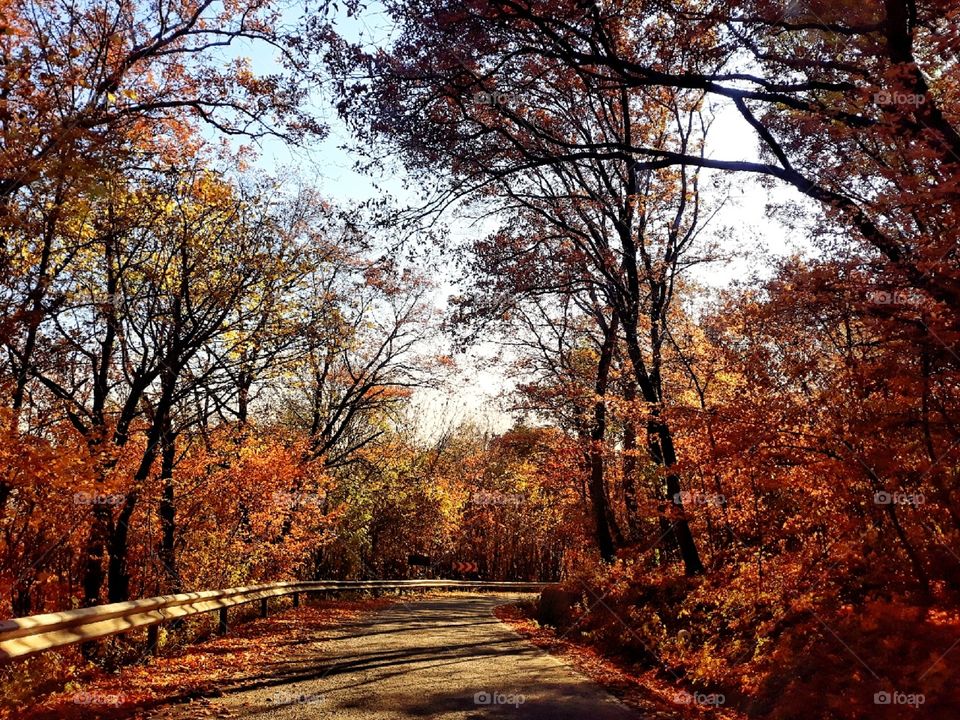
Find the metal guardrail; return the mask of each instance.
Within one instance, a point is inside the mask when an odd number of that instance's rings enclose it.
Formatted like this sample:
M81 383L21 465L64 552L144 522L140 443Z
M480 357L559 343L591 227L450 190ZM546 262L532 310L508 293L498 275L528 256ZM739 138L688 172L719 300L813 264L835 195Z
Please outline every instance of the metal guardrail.
M163 596L24 617L0 622L0 662L21 658L56 648L123 633L142 627L149 628L148 644L155 647L157 626L161 623L217 610L220 614L219 623L220 632L227 632L227 608L261 600L261 615L266 616L268 598L293 595L294 607L298 606L300 593L337 592L470 589L481 590L503 590L517 592L540 592L545 583L463 581L445 580L409 580L404 581L345 581L287 582Z

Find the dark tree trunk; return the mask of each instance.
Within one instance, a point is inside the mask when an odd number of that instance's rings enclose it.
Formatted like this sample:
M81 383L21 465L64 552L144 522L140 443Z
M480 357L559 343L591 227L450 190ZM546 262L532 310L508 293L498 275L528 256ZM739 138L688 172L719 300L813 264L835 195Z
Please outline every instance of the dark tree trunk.
M656 407L660 400L659 394L650 379L641 352L635 325L631 325L624 321L628 354L634 369L636 380L645 400L653 405L652 416L647 425L649 447L654 461L666 471L665 484L667 499L673 506L670 531L675 539L688 575L702 574L704 570L695 541L689 528L680 494L681 490L680 477L670 469L676 465L676 455L671 433L668 426L659 418Z
M93 606L99 604L101 591L105 577L104 568L104 562L106 554L106 542L109 535L112 522L110 507L102 504L94 504L93 509L93 518L87 543L86 554L83 578L84 606Z
M604 330L604 339L598 366L595 390L594 422L591 435L590 457L591 461L589 489L595 523L597 544L602 558L609 563L614 559L616 550L608 520L607 498L604 477L605 468L604 441L606 430L606 402L604 398L609 382L609 375L617 333L616 321L612 321Z
M666 425L659 421L655 421L652 429L655 434L655 442L659 445L663 467L667 468L666 485L668 500L672 502L675 511L672 521L672 529L684 563L686 575L695 575L704 573L704 568L687 520L682 502L680 478L676 473L670 470L676 463L676 456L671 433Z
M623 497L626 510L627 526L631 543L642 542L642 529L639 521L636 480L637 470L637 438L635 424L629 418L624 422L623 435L622 471L623 475L622 485ZM628 405L635 399L636 391L634 382L627 382L624 392L624 399Z
M175 383L179 368L172 360L164 364L164 370L162 374L162 393L154 414L147 438L147 445L133 479L132 490L126 496L108 543L109 553L108 596L110 602L121 602L129 599L130 574L127 560L129 549L129 524L139 498L139 491L149 476L159 452L165 428L170 421ZM177 353L172 353L170 357L177 357Z
M129 523L136 505L136 495L132 493L127 496L110 537L108 545L109 555L107 585L109 603L121 602L129 600L130 575L127 560L128 553Z
M182 583L177 566L175 548L176 524L175 492L173 481L173 472L176 450L176 438L171 429L168 421L164 432L161 462L161 480L163 488L163 492L159 508L159 517L161 524L162 534L160 552L160 558L167 580L170 591L176 594L182 590Z

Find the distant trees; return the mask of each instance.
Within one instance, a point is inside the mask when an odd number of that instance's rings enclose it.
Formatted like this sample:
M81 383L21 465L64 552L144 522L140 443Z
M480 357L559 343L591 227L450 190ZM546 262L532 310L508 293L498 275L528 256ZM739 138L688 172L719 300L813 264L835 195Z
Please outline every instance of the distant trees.
M411 553L429 558L428 576L456 577L453 562L476 562L480 577L493 580L524 579L558 579L580 558L579 539L588 528L589 516L584 514L576 482L579 451L575 443L557 430L517 427L493 437L466 423L427 442L411 426L400 424L377 445L362 450L327 498L340 510L332 524L341 542L318 553L318 569L321 573L357 577L407 577L416 570L407 564Z

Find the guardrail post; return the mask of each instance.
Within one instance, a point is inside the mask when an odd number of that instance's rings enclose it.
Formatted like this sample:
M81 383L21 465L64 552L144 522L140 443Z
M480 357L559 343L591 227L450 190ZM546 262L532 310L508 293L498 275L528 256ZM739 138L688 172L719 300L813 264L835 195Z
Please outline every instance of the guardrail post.
M268 615L268 598L262 598L260 608L260 617L265 619Z
M293 593L292 597L293 607L297 609L300 605L300 600L299 593Z
M159 625L155 624L148 627L147 636L147 651L149 654L154 656L158 655L158 637Z
M225 606L219 609L219 619L218 630L219 634L226 634L228 630L228 610Z

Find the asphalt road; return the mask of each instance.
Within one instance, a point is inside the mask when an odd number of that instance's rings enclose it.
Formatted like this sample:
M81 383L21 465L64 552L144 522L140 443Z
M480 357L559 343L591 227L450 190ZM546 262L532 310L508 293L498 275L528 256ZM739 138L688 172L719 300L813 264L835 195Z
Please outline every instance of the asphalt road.
M212 713L232 718L287 720L334 718L341 720L402 720L410 718L440 718L450 720L481 718L528 718L538 720L636 720L640 717L595 684L557 659L534 647L493 616L493 608L516 599L513 595L461 594L401 602L318 637L316 657L289 662L280 646L275 656L263 658L263 677L255 683L212 700ZM189 707L163 714L167 718L192 718Z

